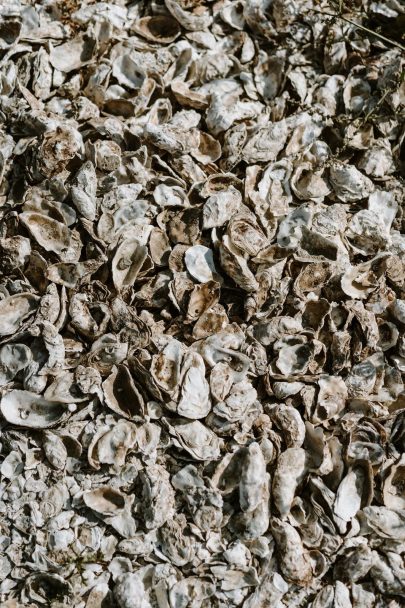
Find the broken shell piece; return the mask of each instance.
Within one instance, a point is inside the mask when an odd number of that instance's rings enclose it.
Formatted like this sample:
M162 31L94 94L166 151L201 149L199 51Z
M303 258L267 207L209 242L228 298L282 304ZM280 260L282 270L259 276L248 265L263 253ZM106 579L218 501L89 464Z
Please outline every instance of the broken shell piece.
M5 420L11 424L18 426L37 429L53 427L60 423L70 412L66 405L58 402L50 401L34 393L21 390L13 390L2 397L0 405L0 410Z

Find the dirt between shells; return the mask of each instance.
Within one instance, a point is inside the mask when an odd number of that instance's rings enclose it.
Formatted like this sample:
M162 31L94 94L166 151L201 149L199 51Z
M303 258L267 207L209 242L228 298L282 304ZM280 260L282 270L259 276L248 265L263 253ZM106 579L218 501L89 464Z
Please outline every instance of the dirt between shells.
M405 250L403 173L405 154L404 7L399 0L196 0L108 1L10 0L0 3L0 599L1 608L43 607L62 608L400 608L405 602Z

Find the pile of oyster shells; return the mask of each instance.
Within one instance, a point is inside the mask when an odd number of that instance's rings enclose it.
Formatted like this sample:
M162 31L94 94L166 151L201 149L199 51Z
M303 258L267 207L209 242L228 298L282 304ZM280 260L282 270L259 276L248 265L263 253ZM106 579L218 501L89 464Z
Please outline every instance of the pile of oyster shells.
M80 608L400 608L405 596L405 238L401 173L404 167L404 57L400 41L381 38L405 21L400 0L336 2L325 0L109 0L10 0L0 4L0 604L5 608L48 606Z

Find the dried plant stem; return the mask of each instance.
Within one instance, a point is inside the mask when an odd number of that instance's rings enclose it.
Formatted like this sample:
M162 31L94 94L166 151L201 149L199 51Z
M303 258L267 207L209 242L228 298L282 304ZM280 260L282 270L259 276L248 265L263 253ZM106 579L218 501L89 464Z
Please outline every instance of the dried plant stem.
M362 122L364 125L375 112L383 103L388 94L393 92L393 90L389 88L387 88L384 92L383 94L374 107L370 109L370 110L364 118Z
M337 13L332 13L315 9L310 9L312 12L326 16L335 18L340 19L348 23L361 30L366 32L384 42L396 47L405 52L405 47L399 43L386 37L379 33L374 31L343 16Z

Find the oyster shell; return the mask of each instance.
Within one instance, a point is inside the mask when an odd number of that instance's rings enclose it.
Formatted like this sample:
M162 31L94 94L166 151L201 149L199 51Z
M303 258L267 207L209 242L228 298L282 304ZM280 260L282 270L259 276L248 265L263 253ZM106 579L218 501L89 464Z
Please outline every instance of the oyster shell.
M403 510L405 505L404 475L405 473L405 457L403 454L400 459L390 467L390 470L388 475L384 482L383 493L384 505L389 508L395 510Z
M124 365L118 365L103 383L104 398L107 405L112 411L130 420L139 421L143 421L144 401L142 395L138 390L128 368Z
M177 21L174 19L165 15L159 15L151 17L144 17L135 21L132 27L133 31L149 41L163 44L167 44L172 42L179 36L181 31Z
M85 492L83 495L83 500L86 506L101 515L110 516L116 515L122 512L125 506L125 498L122 493L107 486L105 486L91 491Z
M193 422L188 422L178 421L171 424L166 420L169 431L175 438L175 444L189 453L194 458L201 461L210 460L217 460L220 456L220 450L221 442L215 433L210 430L197 420Z
M91 466L96 469L99 469L101 464L111 464L117 467L123 466L125 463L127 452L134 447L137 440L137 428L134 424L121 419L112 429L105 427L101 429L94 437L88 448L88 459Z
M6 421L13 425L34 429L49 428L57 425L69 415L69 410L64 403L50 401L32 392L15 389L2 396L0 404L0 410Z
M77 37L65 43L52 48L49 59L53 67L62 72L70 72L81 67L90 61L95 50L96 40L89 37L85 37L83 34L79 34Z
M374 190L374 186L371 180L362 174L356 167L342 163L336 162L332 164L330 171L330 181L334 191L341 202L353 202L368 197Z
M3 298L0 302L0 336L7 336L16 333L21 327L28 317L32 315L38 307L40 298L30 293L22 293Z
M12 381L19 372L27 367L32 358L32 353L30 349L23 344L6 344L0 348L0 387L5 385Z
M282 519L285 519L290 511L296 491L308 472L308 457L304 449L292 447L281 453L277 461L277 465L272 482L273 501Z
M181 371L181 386L180 399L176 409L178 414L186 418L194 419L205 418L209 412L211 408L209 385L205 377L205 367L203 358L197 353L188 353L183 359Z
M38 572L27 577L24 584L23 597L26 601L34 601L44 605L49 601L58 601L61 597L65 602L70 601L73 595L71 584L58 574L46 572Z
M112 261L112 275L115 288L119 291L133 285L142 267L147 266L148 262L148 253L147 248L139 243L137 239L125 239L119 246Z
M214 280L217 275L213 259L213 255L211 250L201 245L196 245L186 250L184 259L186 267L191 276L201 283L205 283Z
M20 220L33 236L41 247L48 251L53 252L60 256L65 256L69 248L71 238L68 227L64 224L56 220L41 214L33 212L24 212L19 215Z
M149 608L150 604L147 600L144 585L142 579L135 573L128 572L120 575L117 579L114 588L114 598L120 608L133 608L134 606L138 606L142 608Z
M302 586L308 584L312 579L312 571L309 556L303 547L298 531L288 523L283 522L273 517L271 524L271 529L275 539L280 556L280 562L281 570L285 579L295 584Z

